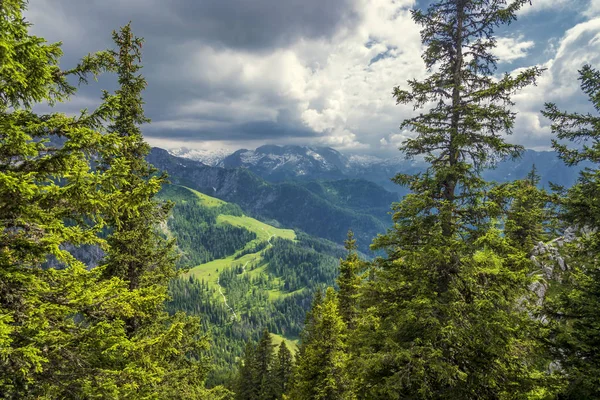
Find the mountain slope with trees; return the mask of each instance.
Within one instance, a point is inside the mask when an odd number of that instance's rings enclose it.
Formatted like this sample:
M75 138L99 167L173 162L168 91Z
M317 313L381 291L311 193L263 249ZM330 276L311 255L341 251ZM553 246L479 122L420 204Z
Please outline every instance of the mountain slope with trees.
M352 228L355 232L362 252L368 252L371 239L379 233L384 232L389 224L385 209L390 208L376 202L374 207L364 209L357 204L353 204L346 199L338 204L339 196L316 193L298 184L291 182L272 184L265 181L245 169L226 169L208 166L196 161L172 156L165 150L154 148L147 160L159 169L168 173L171 182L194 189L205 194L239 205L248 214L269 223L303 231L313 236L321 237L342 244L348 230ZM351 186L358 186L356 181L315 183L324 187L338 187L338 192L351 194L361 201L368 201L368 193L353 190ZM370 186L387 199L395 199L394 195L375 185L364 182L366 186Z

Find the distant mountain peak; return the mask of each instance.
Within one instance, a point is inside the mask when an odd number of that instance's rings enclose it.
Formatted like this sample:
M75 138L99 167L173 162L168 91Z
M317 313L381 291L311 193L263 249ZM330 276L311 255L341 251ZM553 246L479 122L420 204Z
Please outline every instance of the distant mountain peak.
M227 168L237 168L242 167L247 168L265 178L274 181L280 181L302 177L336 179L344 177L344 172L347 167L348 161L346 157L332 148L292 145L263 145L254 150L241 149L224 158L216 165Z
M193 160L202 162L202 163L210 166L214 166L216 165L231 153L231 151L224 149L193 149L185 147L180 147L178 148L173 148L168 150L169 154L179 157L187 158Z
M428 166L421 160L407 160L399 152L397 157L386 158L370 155L352 154L346 155L330 147L266 144L253 150L241 149L232 153L224 150L202 150L182 148L169 150L170 154L199 161L207 165L225 168L245 168L267 181L278 182L293 180L305 180L359 178L375 182L388 190L404 194L407 189L392 183L391 178L400 173L418 173ZM524 177L535 163L542 177L541 184L546 187L551 182L568 187L574 183L582 166L575 168L567 168L554 151L544 151L526 150L518 160L501 162L497 168L483 172L485 179L501 182Z

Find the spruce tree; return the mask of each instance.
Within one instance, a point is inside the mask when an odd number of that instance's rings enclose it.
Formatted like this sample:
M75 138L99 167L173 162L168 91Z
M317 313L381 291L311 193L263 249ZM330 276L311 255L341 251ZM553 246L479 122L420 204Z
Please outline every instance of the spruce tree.
M538 375L529 315L519 306L527 295L531 263L513 262L512 253L520 250L509 245L496 226L502 215L501 207L488 195L489 185L481 177L481 171L501 159L518 156L523 148L506 142L503 135L511 133L515 117L510 96L519 89L535 82L541 71L537 68L524 69L515 75L505 74L498 79L494 76L497 58L491 53L496 43L493 32L497 26L511 23L526 0L444 0L433 2L426 11L417 10L412 13L415 22L423 27L421 35L425 49L422 55L430 75L422 81L409 81L410 90L393 89L398 104L412 103L416 109L431 107L403 122L402 128L411 130L415 135L403 143L401 149L407 157L422 157L430 164L425 172L414 175L398 175L395 182L408 186L411 191L394 209L394 228L374 241L373 248L387 251L387 256L376 261L373 276L365 285L361 302L362 315L353 352L352 370L360 398L469 398L490 399L524 396L537 390L535 379Z
M552 121L552 130L558 138L553 141L553 146L567 165L576 165L585 161L590 162L593 166L582 171L577 183L567 191L560 204L562 219L569 225L577 229L576 240L564 248L564 255L568 269L563 280L563 290L549 300L545 309L552 318L552 336L551 347L568 384L561 398L570 399L600 399L600 329L600 319L598 312L600 305L600 267L597 256L600 249L600 206L598 200L600 196L600 129L600 71L586 64L579 72L581 88L588 97L595 112L583 113L562 111L554 104L548 103L542 113ZM578 145L570 148L568 142L573 142Z
M273 387L274 399L281 399L284 394L287 394L291 380L293 369L293 358L292 354L285 343L285 341L282 341L279 347L272 370L271 377L272 385Z
M271 378L271 373L274 357L274 346L272 343L271 333L265 328L256 348L255 357L255 365L256 369L255 374L255 380L254 384L258 389L258 400L269 400L273 398L273 390Z
M62 52L59 44L48 44L44 39L29 34L30 25L22 16L27 3L22 0L0 1L0 40L3 50L0 55L0 241L0 391L7 398L59 397L70 384L61 380L70 375L74 381L91 378L90 370L78 368L106 349L98 333L112 318L112 311L105 309L118 303L112 296L123 292L118 282L97 283L97 274L89 271L66 249L84 245L101 245L103 240L97 236L103 222L98 212L107 199L96 195L95 191L102 178L89 169L89 165L100 144L101 136L98 131L98 121L108 116L103 109L74 118L58 112L40 114L33 110L40 103L54 104L67 101L77 90L68 81L69 76L77 76L84 82L89 75L102 72L107 53L89 55L75 68L66 71L58 68ZM85 343L97 341L96 353L89 354L81 350ZM73 315L95 316L82 325L74 320ZM60 269L45 268L49 259L60 265Z
M119 143L112 153L106 154L102 161L101 168L106 170L106 174L112 176L108 190L111 194L111 207L107 211L106 219L112 231L108 238L110 248L105 265L105 274L110 277L116 276L128 281L131 290L158 284L163 286L176 274L173 266L176 259L174 253L174 242L164 240L158 228L164 222L171 208L170 204L158 201L155 197L166 180L166 175L156 175L156 170L145 159L151 149L144 140L140 128L141 124L151 122L144 116L142 94L147 84L143 76L139 73L143 40L133 35L130 25L126 25L118 32L113 32L113 39L118 49L112 51L113 68L118 76L119 89L112 95L105 94L106 101L114 104L115 115L108 129L108 136L116 137Z
M133 35L129 24L112 33L117 49L110 51L110 68L117 73L119 87L113 96L105 92L104 103L112 109L111 121L103 138L118 143L102 154L98 168L106 178L101 188L110 200L102 213L109 229L107 254L103 264L99 268L106 279L119 279L126 282L131 296L145 298L145 304L131 304L140 311L122 319L129 341L130 352L116 365L108 366L112 373L118 368L131 374L136 373L135 396L141 397L148 393L154 393L163 398L201 398L208 395L202 385L208 369L203 355L207 347L207 338L202 332L199 319L180 313L170 316L165 310L165 302L168 298L168 284L170 279L176 276L174 242L163 237L159 227L166 222L170 204L162 203L155 198L166 178L165 174L157 175L155 169L144 160L150 148L143 138L139 125L150 121L144 116L141 92L146 88L146 80L138 73L140 69L142 40Z
M340 270L337 282L339 289L339 309L342 317L347 326L350 330L354 328L355 320L357 312L357 301L361 280L359 273L363 266L363 264L358 256L356 243L353 232L349 230L347 239L345 242L345 249L349 252L345 260L340 260Z
M504 230L506 237L512 245L519 247L528 253L532 251L533 247L540 242L548 241L551 237L551 228L548 223L552 217L551 196L543 190L536 187L540 179L536 172L535 165L525 179L519 180L506 185L502 188L506 191L500 195L509 202Z
M290 393L290 398L301 400L343 400L356 398L353 393L350 386L351 382L347 372L347 366L348 358L346 344L346 326L339 313L337 296L334 288L328 288L323 299L317 298L309 315L303 336L299 353L297 357L297 367L294 379L294 385Z
M96 110L72 118L58 112L42 115L34 112L33 106L41 102L54 103L67 100L77 90L66 81L70 75L86 82L88 75L114 69L114 53L109 51L86 56L74 69L63 71L58 67L61 51L58 44L47 44L43 39L28 34L29 25L22 16L26 1L5 0L0 3L0 38L4 50L1 54L0 139L0 378L0 393L7 398L31 399L46 398L204 398L227 395L223 391L208 393L202 384L207 365L202 356L208 341L201 333L199 321L176 315L170 318L162 311L167 291L155 286L132 291L129 282L118 276L107 277L104 266L90 269L75 257L80 245L93 245L110 251L104 233L111 221L109 211L121 194L115 188L118 167L110 172L98 161L108 159L127 145L122 137L103 131L116 114L117 97L107 95L103 104ZM134 333L127 329L127 320L153 320ZM121 172L127 162L122 159Z
M256 366L256 347L250 340L246 345L243 358L238 369L238 373L235 385L235 400L254 400L258 399L259 393L259 388L256 384L257 367Z

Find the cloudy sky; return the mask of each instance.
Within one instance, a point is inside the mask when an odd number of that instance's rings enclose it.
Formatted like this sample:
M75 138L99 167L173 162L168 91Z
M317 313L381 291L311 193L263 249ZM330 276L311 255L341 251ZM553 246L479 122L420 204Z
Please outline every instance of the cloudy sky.
M27 17L34 25L33 32L51 41L62 41L65 54L62 64L65 68L72 66L85 54L111 46L110 32L131 20L136 34L145 38L143 72L150 85L145 93L146 113L154 121L143 129L150 144L168 148L183 146L204 149L254 148L266 143L327 145L342 151L377 154L393 154L407 133L399 130L400 121L414 113L410 106L397 106L391 95L393 86L403 86L408 79L423 77L426 72L422 63L419 29L410 19L409 9L425 6L429 0L30 0ZM547 69L537 86L526 89L515 97L518 117L512 141L537 149L548 148L551 135L548 124L539 113L545 101L553 101L572 109L586 110L588 106L578 87L577 69L587 62L600 66L600 0L532 0L533 5L522 10L518 21L498 32L499 73L539 64ZM110 88L113 82L107 76L97 84L83 89L63 110L71 112L97 104L101 88Z

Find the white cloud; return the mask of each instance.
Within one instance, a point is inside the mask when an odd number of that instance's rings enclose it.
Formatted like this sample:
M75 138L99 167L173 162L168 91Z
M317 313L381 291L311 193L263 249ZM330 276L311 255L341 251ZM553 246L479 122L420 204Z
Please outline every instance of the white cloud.
M587 8L585 9L583 14L588 17L594 18L592 17L600 16L600 0L590 0Z
M516 38L512 37L503 37L497 38L497 46L493 52L499 59L502 62L510 63L515 60L526 57L528 54L528 50L534 47L535 42L528 40L524 40L522 35Z
M415 114L411 106L397 106L391 94L394 86L406 87L406 80L425 76L419 30L410 17L409 8L415 5L415 0L354 0L358 17L346 25L340 24L334 33L322 36L299 37L290 44L265 48L231 48L191 35L174 39L170 36L149 38L160 43L151 54L152 63L145 66L144 71L150 84L148 103L160 109L159 116L150 115L155 121L144 129L152 133L186 131L191 142L195 131L221 132L226 136L229 128L258 121L288 124L302 130L313 130L319 134L310 140L342 149L367 149L373 151L396 149L411 133L398 131L402 120ZM545 101L556 101L570 107L585 107L586 102L579 93L577 70L587 61L600 66L600 20L592 17L600 15L600 0L534 0L532 6L525 6L519 14L553 10L559 13L562 8L578 6L582 16L592 18L569 29L560 40L553 41L540 56L547 59L540 65L548 69L540 79L537 87L528 88L514 96L519 112L512 141L536 147L549 142L549 125L538 113ZM87 19L69 16L69 0L37 0L28 15L36 24L34 29L51 41L65 38L66 50L79 44L79 37L85 37L86 50L94 50L98 35L81 22ZM495 54L505 63L525 60L537 45L529 37L516 35L499 38ZM143 9L142 14L170 22L177 23L175 14L154 14L152 5L163 4L157 0L136 0L125 2L106 0L122 12ZM268 141L306 142L310 137L291 134L286 137L266 136ZM231 134L231 143L253 143L254 137L241 138ZM106 26L96 27L97 21L88 15L89 25L104 31ZM151 98L150 93L167 93L163 99ZM88 105L87 99L83 98L70 106Z
M527 4L522 7L518 14L521 15L520 16L537 12L551 9L556 10L566 7L573 7L574 1L586 1L584 0L532 0L531 6ZM597 1L593 0L591 1Z
M171 63L163 65L158 75L169 76L174 80L183 80L202 87L209 87L211 92L223 93L223 97L210 101L193 99L184 104L171 104L172 117L212 114L226 116L225 119L242 123L258 120L276 120L281 109L291 112L293 120L321 134L316 141L342 149L366 148L370 142L379 147L379 137L397 129L402 119L401 111L394 104L391 94L394 85L404 85L407 79L424 75L424 68L420 55L421 51L419 28L412 22L408 10L415 0L390 1L386 0L358 0L361 4L356 8L363 11L359 25L342 29L331 39L300 40L287 49L278 49L266 54L245 52L228 49L217 49L195 42L183 43L171 53L187 55L182 59L173 59ZM381 54L386 55L375 62L371 61Z
M549 122L541 116L540 111L544 106L544 102L556 102L560 107L574 111L587 111L589 107L587 100L579 91L578 71L586 62L600 67L600 18L596 18L577 25L567 31L560 41L552 58L541 66L547 69L539 80L537 86L530 86L514 96L518 113L515 130L515 140L531 147L549 146L551 135Z

